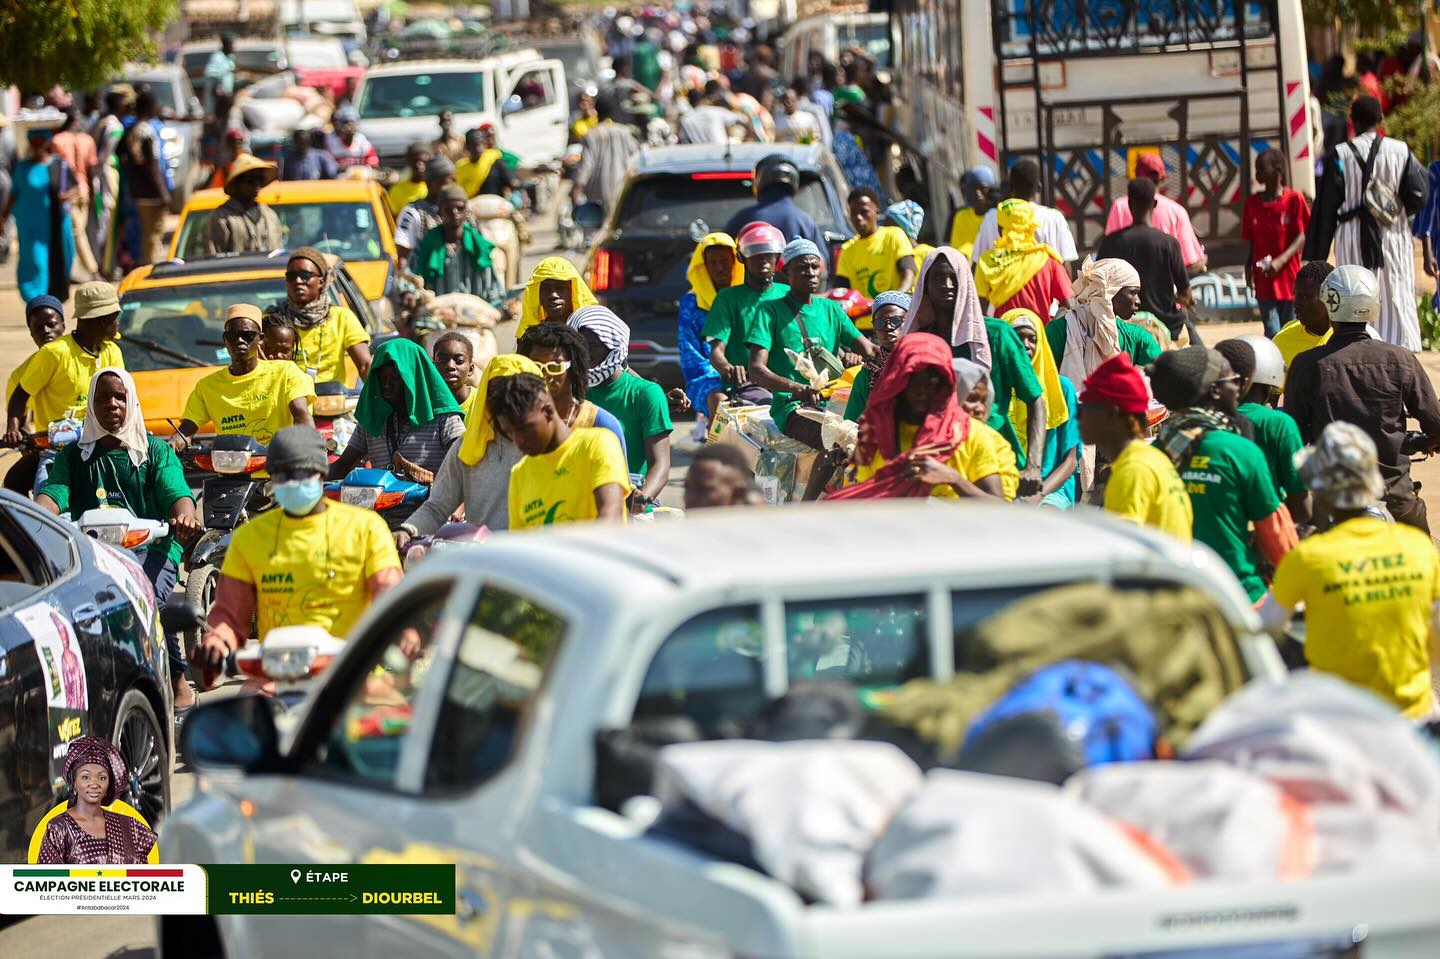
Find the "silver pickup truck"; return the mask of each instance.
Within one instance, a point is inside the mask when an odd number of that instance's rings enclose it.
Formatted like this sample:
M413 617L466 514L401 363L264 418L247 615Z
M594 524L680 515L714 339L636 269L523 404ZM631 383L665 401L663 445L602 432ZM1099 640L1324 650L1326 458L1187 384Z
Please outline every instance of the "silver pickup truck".
M456 862L459 914L445 917L160 917L164 956L685 957L689 959L955 959L960 956L1071 959L1431 959L1440 954L1440 870L1263 883L1198 882L1172 890L1122 890L1087 896L1036 895L873 903L847 909L811 905L773 877L649 836L631 820L594 803L597 733L664 710L743 719L783 692L805 666L816 623L885 622L886 655L852 655L881 633L850 626L833 637L823 659L863 688L955 672L959 645L977 622L1042 589L1087 580L1116 590L1197 588L1226 621L1246 675L1279 679L1285 668L1233 578L1214 554L1086 511L896 504L739 511L640 528L593 527L507 535L426 558L364 618L284 733L253 700L224 699L191 715L188 760L200 770L198 793L161 828L161 861L315 863ZM738 654L710 659L696 651L718 645Z

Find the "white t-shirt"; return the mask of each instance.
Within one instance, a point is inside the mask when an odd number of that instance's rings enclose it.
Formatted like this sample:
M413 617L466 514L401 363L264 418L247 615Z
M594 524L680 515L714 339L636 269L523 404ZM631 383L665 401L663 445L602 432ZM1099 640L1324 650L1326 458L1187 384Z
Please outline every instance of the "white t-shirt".
M1079 257L1067 219L1058 210L1034 202L1036 217L1036 240L1054 248L1065 262L1074 261ZM972 263L998 241L999 236L996 209L991 209L986 214L978 231L973 250Z

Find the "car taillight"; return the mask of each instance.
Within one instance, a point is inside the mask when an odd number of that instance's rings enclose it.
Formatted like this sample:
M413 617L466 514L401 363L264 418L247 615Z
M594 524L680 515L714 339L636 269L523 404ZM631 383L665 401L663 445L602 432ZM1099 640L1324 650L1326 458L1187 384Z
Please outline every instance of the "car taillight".
M729 180L747 180L752 179L754 173L750 170L738 170L734 171L717 171L692 173L690 179L698 181Z
M590 286L593 291L604 291L617 290L624 287L624 253L602 248L596 251Z

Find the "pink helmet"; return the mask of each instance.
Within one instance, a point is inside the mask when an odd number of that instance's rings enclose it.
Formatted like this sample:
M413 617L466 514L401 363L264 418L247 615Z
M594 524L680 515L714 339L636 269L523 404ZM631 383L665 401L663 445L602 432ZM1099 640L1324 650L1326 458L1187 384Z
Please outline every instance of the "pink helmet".
M754 221L744 226L736 235L737 246L742 257L768 253L781 254L786 241L780 230L768 223L761 221Z

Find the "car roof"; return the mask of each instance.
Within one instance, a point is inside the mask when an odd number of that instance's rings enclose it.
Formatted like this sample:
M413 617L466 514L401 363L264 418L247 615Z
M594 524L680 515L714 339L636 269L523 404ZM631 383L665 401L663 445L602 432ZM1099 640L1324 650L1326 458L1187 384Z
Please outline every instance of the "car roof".
M283 250L269 254L252 254L226 255L189 261L171 260L140 267L125 276L119 287L121 294L138 289L147 289L203 283L243 282L255 279L282 279L288 260Z
M122 71L122 77L127 81L138 81L142 82L152 79L160 79L169 80L174 79L176 75L185 75L182 67L178 64L144 64L132 63L126 65Z
M643 149L634 162L633 171L636 176L673 173L684 174L699 172L752 170L761 159L774 154L781 154L803 171L818 171L824 160L824 147L818 144L785 144L741 143L728 145L680 145Z
M235 39L235 49L267 49L282 48L287 41L281 38L244 37ZM180 55L197 52L216 51L220 49L220 43L218 39L191 41L181 46Z
M1031 571L1040 566L1101 571L1109 564L1125 561L1197 566L1189 560L1190 548L1092 510L1061 511L994 505L889 501L860 504L824 504L775 509L721 509L690 514L682 521L661 520L620 529L608 525L580 524L493 538L479 548L505 566L537 561L558 570L581 570L603 582L619 584L644 573L675 588L813 587L836 579L875 574L912 580L921 587L926 579L982 575L992 583L997 573ZM458 550L436 556L456 573L474 566L474 553Z
M430 72L474 72L478 66L488 60L497 61L502 67L542 58L539 52L532 48L497 53L476 59L423 58L419 59L403 59L393 63L371 67L366 71L365 78L398 75L409 75Z
M271 205L281 205L309 203L372 201L379 186L374 180L347 179L343 180L276 181L264 187L259 196L264 203ZM211 210L223 204L229 198L222 188L208 188L193 192L186 203L184 212Z

